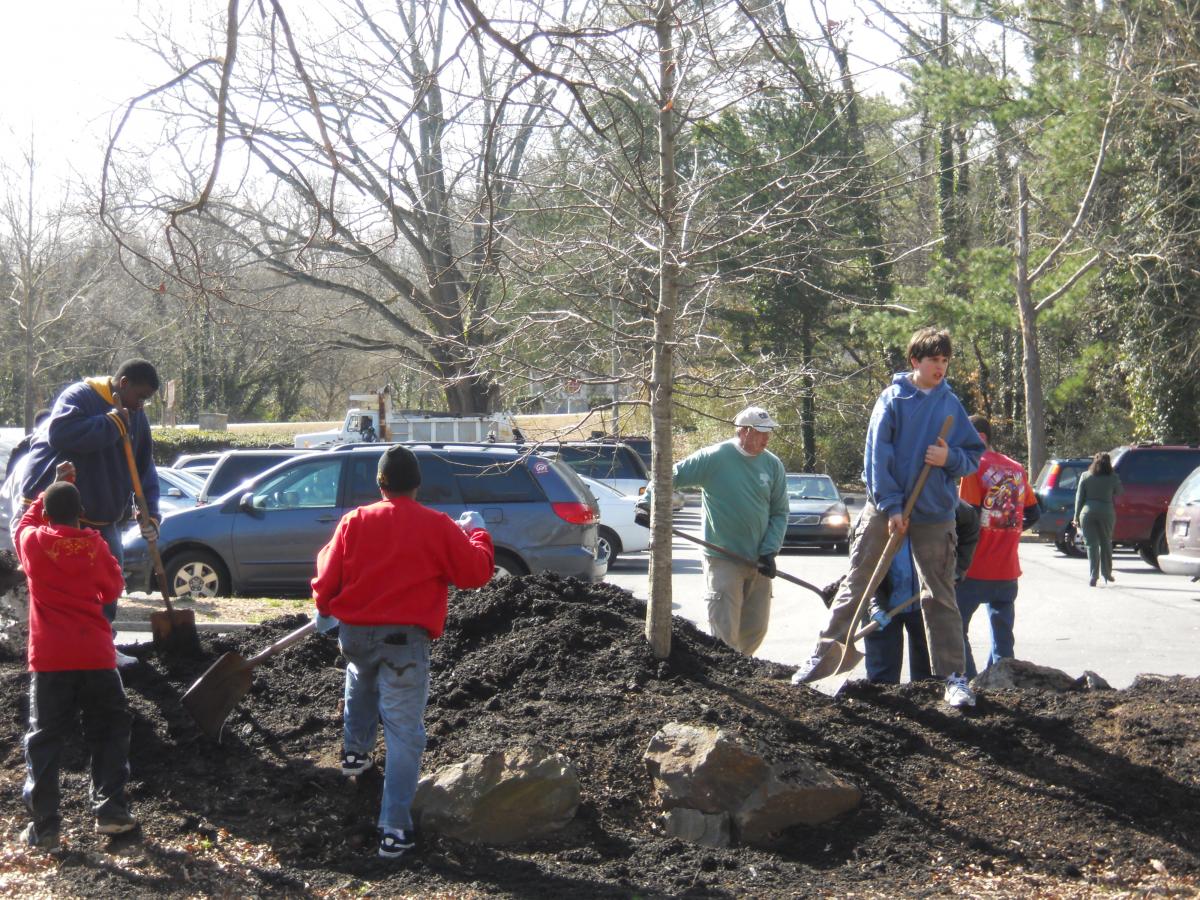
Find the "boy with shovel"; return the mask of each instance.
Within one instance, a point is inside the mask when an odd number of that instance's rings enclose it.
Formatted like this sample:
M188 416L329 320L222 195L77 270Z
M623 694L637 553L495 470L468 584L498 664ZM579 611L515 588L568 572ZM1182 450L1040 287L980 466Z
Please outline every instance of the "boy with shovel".
M91 758L92 802L97 833L114 834L132 830L138 824L128 811L126 792L131 721L108 622L102 612L102 604L113 602L124 586L120 567L97 532L79 527L83 508L79 492L71 481L76 473L73 465L67 461L56 466L57 479L25 511L16 529L17 554L29 582L28 666L30 671L29 730L24 740L27 774L22 797L33 818L20 836L27 845L50 851L59 848L60 757L66 740L80 718Z
M386 746L383 798L377 823L382 832L377 855L389 859L397 858L414 845L411 808L426 740L423 719L429 688L430 641L442 635L447 612L448 586L477 589L491 580L494 563L492 542L479 513L466 510L457 522L441 512L424 507L415 500L421 477L418 459L406 446L394 445L380 457L377 478L383 500L354 510L342 517L330 541L319 553L312 589L318 615L317 630L324 632L339 624L339 646L346 661L342 774L359 775L370 767L378 723L382 720Z
M918 575L930 597L923 603L926 631L934 675L946 680L945 701L955 707L974 705L974 697L963 674L965 663L961 621L955 596L955 515L958 479L975 471L985 446L945 379L952 348L948 331L923 327L911 337L907 355L913 371L898 373L876 401L866 439L863 478L868 492L850 556L850 571L830 609L830 618L810 658L798 668L791 681L797 685L831 675L827 658L840 651L841 645L858 625L857 619L865 609L864 597L875 569L893 535L908 535ZM945 440L938 433L939 425L952 416L951 428ZM903 513L907 500L916 495L909 518ZM918 496L916 486L926 478Z

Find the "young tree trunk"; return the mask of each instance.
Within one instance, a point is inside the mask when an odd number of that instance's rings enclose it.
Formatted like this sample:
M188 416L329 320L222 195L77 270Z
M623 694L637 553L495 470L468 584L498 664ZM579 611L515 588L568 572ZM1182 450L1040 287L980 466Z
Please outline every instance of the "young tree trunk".
M652 539L646 631L655 658L665 659L671 650L672 568L672 421L673 359L678 288L678 264L680 241L678 214L678 190L674 162L675 144L673 107L676 75L673 39L674 13L673 0L660 0L655 23L660 65L660 87L658 125L659 137L660 285L658 302L653 315L653 338L650 407L652 419L652 467L653 489L651 517Z
M1028 473L1039 473L1046 458L1046 446L1040 358L1037 339L1036 316L1029 270L1029 242L1028 219L1029 193L1027 181L1023 172L1017 172L1018 201L1017 212L1016 278L1016 298L1023 345L1022 369L1025 391L1027 453Z

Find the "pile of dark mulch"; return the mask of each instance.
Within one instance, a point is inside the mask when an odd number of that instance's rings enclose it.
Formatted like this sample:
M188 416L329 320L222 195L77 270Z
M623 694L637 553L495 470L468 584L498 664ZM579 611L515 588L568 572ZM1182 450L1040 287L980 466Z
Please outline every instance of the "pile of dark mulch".
M937 683L884 688L852 683L836 701L789 684L785 667L745 659L676 619L671 657L655 661L644 638L644 606L616 587L541 576L508 581L456 596L446 634L435 646L425 770L518 742L537 740L575 760L584 798L576 822L556 838L513 848L476 847L430 834L399 864L375 859L373 826L381 787L378 771L351 782L337 774L343 674L335 640L315 636L256 670L254 688L230 718L220 746L201 735L179 703L180 693L223 651L250 656L304 620L292 616L233 636L204 639L204 659L158 658L148 647L138 651L146 663L125 674L133 711L132 796L143 833L104 843L86 832L86 773L80 746L69 752L64 806L67 850L36 873L41 888L59 896L128 894L313 895L612 896L950 895L1027 896L1035 889L1073 897L1142 884L1164 872L1192 887L1200 870L1200 686L1195 679L1143 679L1130 690L1082 693L997 692L966 714L944 708ZM862 807L824 826L791 828L770 848L703 849L659 834L642 754L653 732L671 720L725 726L754 743L775 763L810 757L864 789ZM20 740L26 721L25 673L11 660L0 665L0 748L5 764L0 816L15 829L22 821Z

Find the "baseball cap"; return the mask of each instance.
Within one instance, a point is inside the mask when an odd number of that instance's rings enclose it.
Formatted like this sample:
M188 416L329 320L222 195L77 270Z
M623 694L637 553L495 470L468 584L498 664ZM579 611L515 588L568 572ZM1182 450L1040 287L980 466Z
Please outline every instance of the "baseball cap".
M776 428L777 424L765 409L755 406L749 406L737 414L734 420L735 427L749 426L760 432L768 432Z

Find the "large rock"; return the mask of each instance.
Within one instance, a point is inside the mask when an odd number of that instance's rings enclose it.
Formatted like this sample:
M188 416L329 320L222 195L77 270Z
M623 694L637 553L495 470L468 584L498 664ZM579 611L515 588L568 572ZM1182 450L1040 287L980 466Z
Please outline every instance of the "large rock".
M765 761L742 744L737 737L721 729L669 723L653 736L644 757L662 809L684 807L707 813L732 812L740 807L747 796L766 780L770 770Z
M539 745L469 755L465 761L447 766L421 779L413 804L414 815L423 829L440 832L465 841L488 844L512 844L543 836L565 826L574 816L579 804L580 786L576 770L570 760Z
M776 833L795 824L820 824L859 805L861 793L857 787L841 780L811 761L803 760L788 767L768 764L760 755L744 745L736 735L717 728L670 723L654 735L644 756L659 804L667 811L692 810L697 815L680 814L670 821L677 836L700 843L714 839L716 823L695 816L729 815L741 842L761 843Z
M815 763L805 761L784 771L773 766L766 780L751 793L734 813L734 821L739 839L748 844L760 843L779 831L796 824L817 825L857 807L861 800L861 791L854 785L837 778Z
M978 675L972 682L973 687L981 690L1030 689L1057 692L1068 692L1078 689L1078 681L1061 670L1018 659L1004 658Z
M724 848L730 846L731 836L730 815L726 813L710 814L683 807L677 807L663 813L660 818L661 827L665 833L698 845L713 848Z

